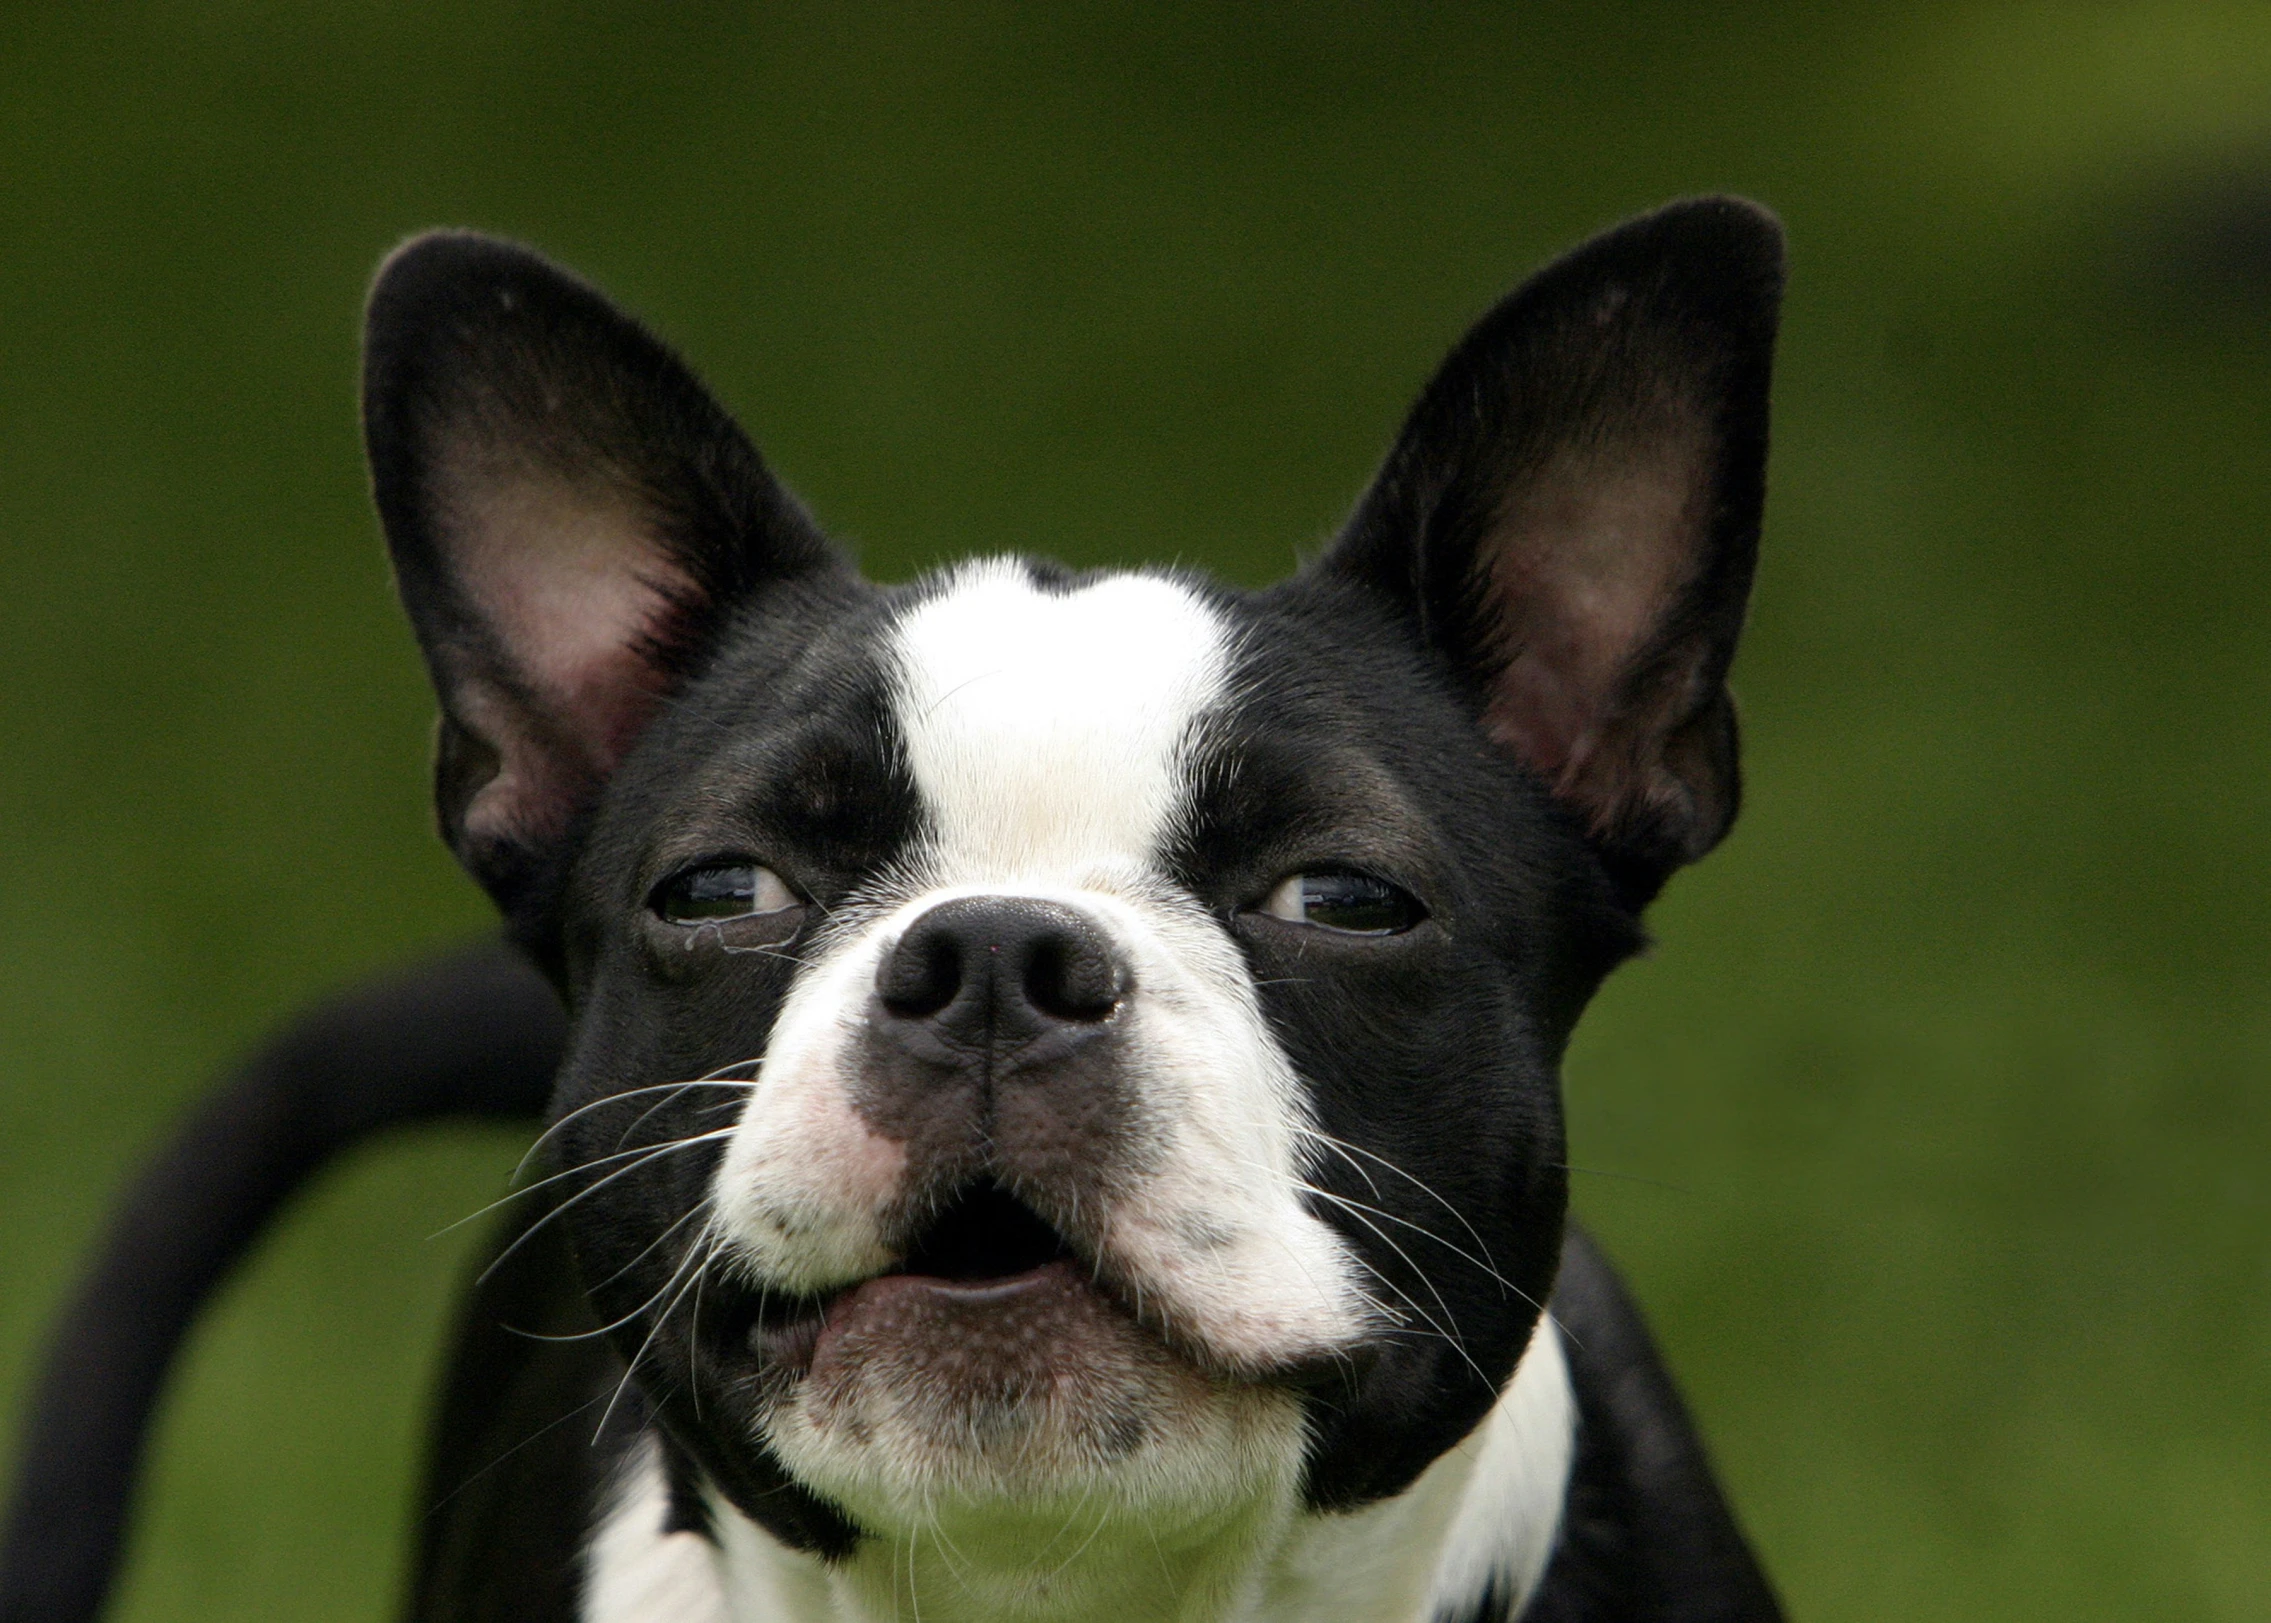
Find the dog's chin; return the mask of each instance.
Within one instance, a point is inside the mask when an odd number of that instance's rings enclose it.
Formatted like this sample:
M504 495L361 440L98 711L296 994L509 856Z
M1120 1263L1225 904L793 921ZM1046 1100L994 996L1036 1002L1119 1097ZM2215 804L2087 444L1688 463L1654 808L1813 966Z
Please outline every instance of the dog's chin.
M1302 1447L1299 1403L1289 1388L1216 1373L1139 1320L1131 1301L1097 1280L1087 1266L1044 1231L995 1249L917 1248L901 1269L854 1284L796 1321L759 1331L753 1341L773 1394L763 1429L790 1475L874 1525L973 1510L1031 1510L1073 1499L1147 1512L1165 1508L1212 1515L1283 1479Z

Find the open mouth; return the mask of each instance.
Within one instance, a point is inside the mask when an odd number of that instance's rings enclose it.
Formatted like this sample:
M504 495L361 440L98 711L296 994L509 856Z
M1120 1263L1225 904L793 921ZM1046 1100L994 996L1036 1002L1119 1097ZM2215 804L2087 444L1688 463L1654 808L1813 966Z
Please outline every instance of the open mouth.
M961 1287L1000 1285L1074 1256L1068 1244L1047 1222L997 1184L985 1183L966 1190L950 1201L918 1234L902 1263L882 1277L909 1276Z
M987 1181L956 1192L915 1234L900 1261L886 1271L823 1296L786 1299L732 1290L725 1294L744 1299L718 1316L734 1326L727 1333L778 1370L807 1371L824 1344L865 1329L869 1340L883 1324L931 1316L923 1301L957 1317L962 1334L984 1330L984 1321L1016 1321L1040 1310L1044 1301L1076 1295L1109 1312L1074 1250L1054 1227L1001 1186Z

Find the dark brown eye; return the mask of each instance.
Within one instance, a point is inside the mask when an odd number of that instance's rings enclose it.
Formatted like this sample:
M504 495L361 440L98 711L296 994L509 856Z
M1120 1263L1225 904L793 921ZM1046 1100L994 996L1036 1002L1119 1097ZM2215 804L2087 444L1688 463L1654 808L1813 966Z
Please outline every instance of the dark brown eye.
M1427 918L1426 910L1412 895L1390 882L1354 870L1326 869L1295 874L1280 882L1260 904L1259 911L1281 919L1347 933L1375 935L1397 934L1409 930Z
M775 913L802 905L802 898L770 869L753 863L716 863L683 870L659 886L648 904L655 913L669 923L689 926Z

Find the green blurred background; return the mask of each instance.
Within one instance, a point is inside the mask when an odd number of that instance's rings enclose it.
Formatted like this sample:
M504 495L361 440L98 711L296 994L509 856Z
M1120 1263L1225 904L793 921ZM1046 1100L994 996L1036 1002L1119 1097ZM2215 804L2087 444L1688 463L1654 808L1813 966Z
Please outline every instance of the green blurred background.
M1259 582L1333 526L1439 353L1500 289L1584 232L1683 192L1737 189L1779 209L1794 241L1765 561L1743 660L1751 803L1736 837L1661 904L1657 956L1622 973L1584 1025L1568 1074L1580 1205L1635 1278L1792 1611L1803 1620L2271 1618L2271 1007L2271 729L2271 6L2236 4L787 7L233 3L9 8L0 21L0 1249L0 1417L13 1417L42 1331L120 1181L219 1065L302 1000L486 922L426 826L427 697L367 509L352 409L358 299L375 258L413 228L459 222L519 234L592 274L682 344L817 511L887 577L969 549L1030 548L1084 563L1176 557ZM297 1209L199 1333L164 1422L120 1615L131 1620L381 1619L394 1603L418 1420L469 1233L428 1237L496 1192L518 1148L507 1135L450 1133L374 1148Z

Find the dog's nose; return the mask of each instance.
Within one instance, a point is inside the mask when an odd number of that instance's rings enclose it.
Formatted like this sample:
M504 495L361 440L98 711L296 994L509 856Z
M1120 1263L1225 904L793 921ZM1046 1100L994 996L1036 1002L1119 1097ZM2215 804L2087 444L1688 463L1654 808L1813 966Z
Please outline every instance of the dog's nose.
M1101 928L1075 907L1036 898L980 896L941 903L912 923L878 969L877 993L885 1011L903 1021L919 1022L959 1047L1011 1048L1059 1030L1096 1025L1111 1015L1128 991L1128 969Z

